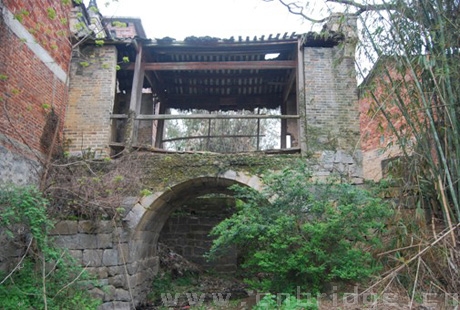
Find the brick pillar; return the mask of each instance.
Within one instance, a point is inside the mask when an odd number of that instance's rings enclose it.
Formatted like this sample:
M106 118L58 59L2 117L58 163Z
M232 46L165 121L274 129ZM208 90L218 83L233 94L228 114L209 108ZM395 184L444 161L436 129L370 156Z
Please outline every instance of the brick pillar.
M117 51L115 46L105 45L101 47L91 46L83 47L78 55L72 59L70 85L69 105L67 110L64 133L67 144L67 150L73 155L77 155L90 154L95 157L102 157L110 155L109 144L111 136L111 121L110 116L113 109L116 90L116 71Z

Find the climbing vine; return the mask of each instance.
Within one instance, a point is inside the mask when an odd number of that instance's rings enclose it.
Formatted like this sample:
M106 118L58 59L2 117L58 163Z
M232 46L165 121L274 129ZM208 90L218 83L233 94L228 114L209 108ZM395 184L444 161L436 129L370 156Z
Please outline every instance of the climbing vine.
M31 187L1 186L0 191L0 239L3 245L3 254L8 254L9 249L15 252L19 249L23 252L16 265L9 274L0 272L0 309L66 309L70 308L87 309L96 309L99 302L89 296L86 287L89 283L90 277L65 250L55 248L47 235L54 226L47 213L48 201L37 188ZM11 243L12 247L7 247Z

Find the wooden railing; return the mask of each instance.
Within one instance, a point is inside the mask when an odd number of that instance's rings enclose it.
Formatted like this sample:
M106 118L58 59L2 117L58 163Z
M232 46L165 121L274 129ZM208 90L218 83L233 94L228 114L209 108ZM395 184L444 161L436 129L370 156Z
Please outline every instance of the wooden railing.
M145 121L149 120L154 121L177 120L192 120L190 119L208 120L208 135L195 136L179 137L165 139L161 138L160 144L164 142L170 142L182 140L199 139L207 139L224 138L256 138L256 149L260 150L260 138L266 136L260 133L260 121L263 119L278 119L282 120L293 119L299 119L300 115L270 115L264 114L242 115L244 114L237 115L215 114L173 114L147 115L143 114L136 117L135 120L140 121ZM257 131L255 134L235 135L211 135L210 128L211 128L210 124L212 120L224 120L226 119L236 119L257 120ZM117 120L128 120L128 114L112 114L110 119Z

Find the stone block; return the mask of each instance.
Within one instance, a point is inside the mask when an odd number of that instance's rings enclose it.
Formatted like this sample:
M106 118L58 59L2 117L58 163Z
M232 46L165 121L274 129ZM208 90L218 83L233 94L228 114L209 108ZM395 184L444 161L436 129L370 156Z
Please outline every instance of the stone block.
M84 250L83 253L83 265L90 267L98 267L103 266L103 260L102 262L103 254L103 250L93 250L89 249L91 250Z
M131 196L129 197L125 197L122 202L121 205L123 207L131 207L135 205L139 198L135 196Z
M116 289L115 292L114 296L114 300L119 301L129 301L131 300L130 295L128 291L124 289Z
M102 234L114 232L113 231L116 225L113 221L105 220L101 220L95 221L91 220L87 220L85 221L80 221L78 227L78 231L81 233L89 234L102 233Z
M260 190L262 187L262 185L259 178L256 176L252 176L248 182L247 185L257 190Z
M97 241L95 235L81 234L77 234L75 235L67 235L57 236L55 240L55 244L59 247L66 248L70 250L97 249Z
M137 273L133 275L128 276L129 280L130 287L135 287L139 285L142 281L142 273Z
M132 262L134 263L127 264L127 268L129 275L132 275L138 272L139 268L139 263L137 262Z
M323 165L324 164L333 164L335 159L335 153L332 151L323 151L321 154L320 159Z
M186 223L189 224L198 224L200 223L200 219L197 217L190 217L186 218Z
M248 184L249 180L250 180L251 176L244 173L240 173L242 172L238 173L236 180L237 181L244 184Z
M152 194L147 196L143 196L140 200L140 205L144 207L146 209L150 208L151 204L152 205L156 198L158 198L159 194L155 193L157 194Z
M131 309L131 305L132 306L130 302L121 302L115 301L117 302L107 302L98 307L98 310L126 310Z
M112 234L98 234L96 238L97 238L97 248L102 249L112 248L113 246L112 238Z
M113 235L113 242L116 243L123 242L121 243L127 242L130 240L131 236L130 230L129 232L128 229L122 227L118 227L114 230Z
M83 251L81 250L68 250L69 254L73 257L78 264L83 265Z
M337 151L335 154L334 159L334 163L351 164L355 163L355 161L352 156L343 151Z
M89 234L93 234L97 232L97 222L95 221L86 220L84 221L79 221L78 224L78 232L80 233Z
M132 260L130 256L129 245L126 243L120 243L116 245L116 249L118 250L118 258L119 256L118 264L125 264L133 262L133 258Z
M90 290L89 289L89 293L93 298L103 300L105 293L105 292L98 288L94 288Z
M104 288L108 286L108 279L106 278L102 279L98 279L98 284L100 287L104 287Z
M202 256L207 253L208 249L197 247L196 246L193 250L195 256Z
M107 249L103 251L102 264L105 266L115 266L119 264L119 254L117 249Z
M214 267L215 270L221 273L234 273L237 269L236 265L234 264L229 264L227 265L219 265Z
M125 269L124 266L109 266L111 267L107 267L108 275L111 277L125 273Z
M71 221L65 220L67 221L61 221L57 223L56 223L54 227L50 233L50 235L72 235L77 233L78 231L78 222L76 221Z
M234 180L237 178L238 174L237 172L232 170L229 170L227 171L223 174L220 176L223 178Z
M132 230L136 228L137 225L140 221L146 210L142 205L138 204L136 204L126 216L123 220L125 221L128 227L128 228Z
M106 267L88 267L87 270L88 272L97 277L97 279L106 279L108 276L108 272Z
M129 287L127 285L126 276L125 274L121 274L113 277L109 277L108 280L109 285L110 285L116 288L125 288Z
M113 285L107 284L104 288L105 293L103 301L112 301L114 300L113 297L115 293L116 288Z

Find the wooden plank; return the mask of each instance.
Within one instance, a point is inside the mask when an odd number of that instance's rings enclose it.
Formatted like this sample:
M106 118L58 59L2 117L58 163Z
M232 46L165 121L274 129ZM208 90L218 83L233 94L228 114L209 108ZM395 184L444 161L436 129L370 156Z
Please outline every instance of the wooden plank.
M162 76L167 80L174 78L179 74L186 81L193 78L200 82L204 79L220 79L225 80L230 79L232 82L238 79L250 78L254 78L255 74L251 72L226 70L225 72L214 71L212 72L190 71L184 71L179 73L172 71L167 72L161 71ZM274 75L273 71L267 70L257 71L256 77L260 80L271 80ZM286 72L295 71L291 69L286 69ZM151 70L147 72L152 72ZM158 73L159 71L154 72Z
M144 78L144 72L142 64L143 50L142 43L140 43L136 46L138 46L136 58L134 66L134 74L131 92L130 105L129 109L136 115L140 113L142 94L142 89ZM134 120L133 119L131 125L128 125L128 128L130 128L131 132L127 132L126 137L128 139L127 143L129 148L137 142L137 138L139 123Z
M252 69L262 70L275 69L292 69L296 67L296 60L272 60L268 61L234 61L212 62L171 62L145 63L142 68L147 71L166 71L189 70L229 70ZM133 70L135 65L130 64L127 68L129 70Z
M209 135L211 136L205 135L201 135L203 136L192 136L182 137L167 139L162 140L162 142L169 142L183 140L199 139L218 138L234 138L259 137L263 137L266 135L259 135L261 136L255 135Z
M301 153L304 157L306 155L308 150L307 145L307 137L308 133L306 130L307 126L306 121L306 113L305 86L305 72L304 57L303 40L304 40L301 36L298 40L298 46L297 61L298 61L297 72L296 84L297 90L297 111L303 118L299 118L298 127L299 131L298 134Z
M263 115L265 114L257 115L234 115L212 114L194 114L182 115L163 114L161 115L138 115L135 120L163 120L186 119L244 119L297 119L301 117L298 115Z
M296 76L297 74L295 70L293 70L290 75L287 83L283 93L283 105L287 101L293 87L296 80Z
M109 117L112 119L127 119L128 117L128 115L126 114L113 114Z
M139 44L139 49L137 53L135 62L133 66L134 74L133 82L132 87L130 105L130 110L135 112L140 111L140 105L142 93L142 88L144 76L144 72L142 62L142 46L143 45Z

